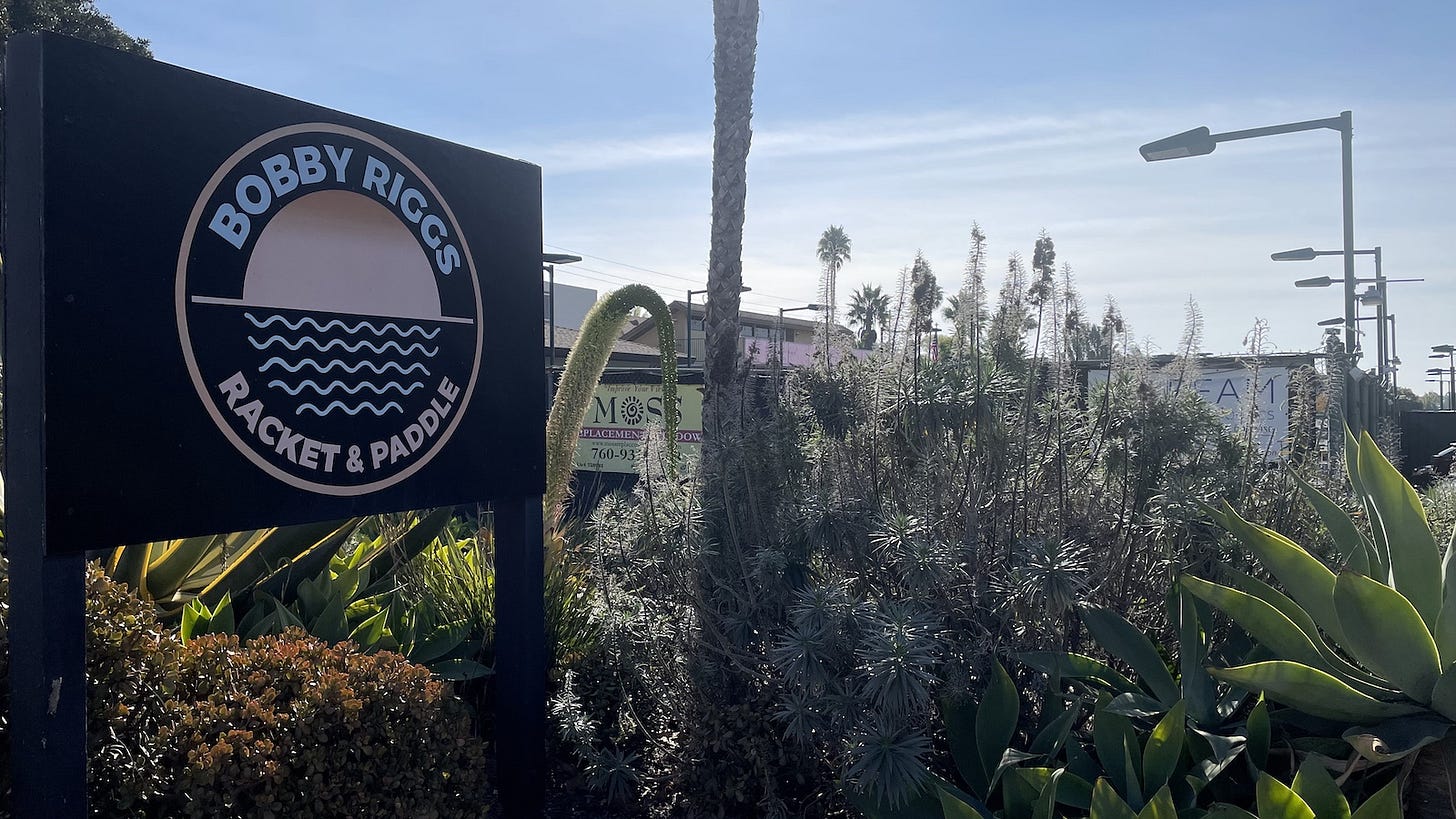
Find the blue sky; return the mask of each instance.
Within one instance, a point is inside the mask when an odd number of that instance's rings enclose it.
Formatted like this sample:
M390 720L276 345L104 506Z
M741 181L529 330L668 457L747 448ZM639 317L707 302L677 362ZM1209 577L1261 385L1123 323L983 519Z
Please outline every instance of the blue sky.
M1270 251L1340 242L1338 136L1319 132L1223 145L1213 156L1147 165L1136 152L1142 142L1204 124L1220 131L1355 112L1356 242L1382 245L1387 276L1425 276L1424 284L1391 285L1391 310L1398 316L1403 385L1423 388L1427 346L1456 342L1456 260L1448 253L1456 212L1456 60L1450 47L1456 4L1446 2L1015 3L924 0L878 3L837 0L764 0L761 21L745 247L746 307L763 310L813 301L819 284L814 244L826 225L842 224L854 242L853 259L839 278L842 298L861 281L892 285L900 268L922 249L948 291L958 288L973 218L990 236L993 290L1011 250L1028 255L1039 229L1049 230L1090 306L1115 297L1138 337L1154 350L1175 348L1190 295L1204 312L1207 351L1236 351L1257 316L1268 320L1276 349L1301 351L1318 345L1317 320L1341 314L1338 290L1294 290L1293 279L1341 272L1338 260L1276 264ZM160 59L541 164L544 170L546 243L589 257L560 280L606 290L631 280L652 284L670 299L704 282L707 257L712 104L710 0L464 2L101 0L100 7L131 33L150 38Z

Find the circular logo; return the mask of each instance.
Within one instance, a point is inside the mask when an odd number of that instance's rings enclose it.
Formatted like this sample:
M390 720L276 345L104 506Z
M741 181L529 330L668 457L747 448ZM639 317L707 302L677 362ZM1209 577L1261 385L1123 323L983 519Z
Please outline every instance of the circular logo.
M460 226L436 187L404 154L372 135L336 124L314 123L275 129L242 146L213 174L193 208L178 255L176 309L181 346L194 387L218 428L242 454L271 476L294 487L328 495L361 495L389 487L417 472L446 444L458 425L473 392L483 345L479 280Z
M629 396L624 399L622 406L622 411L624 419L627 423L634 426L642 423L645 417L645 408L643 402L635 396Z

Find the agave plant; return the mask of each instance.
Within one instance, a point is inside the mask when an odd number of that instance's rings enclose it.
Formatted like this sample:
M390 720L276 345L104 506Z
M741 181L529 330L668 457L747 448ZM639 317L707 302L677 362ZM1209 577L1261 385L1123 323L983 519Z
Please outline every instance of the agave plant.
M1350 803L1328 771L1314 759L1307 759L1300 767L1290 787L1266 773L1261 775L1256 786L1256 816L1237 806L1225 804L1216 805L1207 813L1207 819L1399 819L1402 815L1399 794L1400 779L1392 780L1352 812ZM1131 813L1117 810L1115 805L1098 813L1095 798L1092 819L1130 819Z
M1342 565L1332 570L1311 553L1278 533L1245 520L1227 505L1209 514L1248 548L1283 587L1282 591L1243 573L1227 570L1230 586L1188 576L1181 578L1182 587L1228 614L1275 659L1210 670L1215 676L1313 716L1352 726L1345 736L1365 756L1378 762L1399 758L1443 737L1456 715L1456 569L1451 548L1442 558L1417 494L1365 432L1357 440L1347 434L1347 468L1352 487L1364 507L1370 530L1367 536L1335 502L1308 484L1302 486L1338 547Z
M234 606L244 610L256 589L290 601L300 583L325 569L341 548L353 541L363 548L362 561L376 564L375 575L381 577L396 560L406 560L429 544L450 522L452 510L445 508L397 516L379 516L129 545L112 550L104 565L109 576L130 586L139 597L158 606L164 616L179 617L192 599L209 609L218 607L226 596Z

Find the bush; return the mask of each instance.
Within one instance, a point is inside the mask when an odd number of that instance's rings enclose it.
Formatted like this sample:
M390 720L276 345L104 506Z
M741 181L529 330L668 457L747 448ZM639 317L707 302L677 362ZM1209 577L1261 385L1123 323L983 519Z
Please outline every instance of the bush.
M471 716L443 682L431 678L427 670L389 652L365 655L349 644L331 646L296 630L242 644L235 636L210 635L184 644L159 623L153 610L92 566L88 572L87 624L89 787L93 816L475 817L486 814L491 794L485 776L484 745L471 734Z

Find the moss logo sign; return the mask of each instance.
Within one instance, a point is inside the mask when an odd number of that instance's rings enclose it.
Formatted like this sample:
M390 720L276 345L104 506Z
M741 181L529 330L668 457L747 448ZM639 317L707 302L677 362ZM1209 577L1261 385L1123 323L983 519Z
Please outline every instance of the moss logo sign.
M218 168L198 197L184 233L177 264L176 307L180 340L193 385L220 432L259 469L293 487L331 495L360 495L389 487L421 469L449 440L473 394L483 343L480 283L461 228L436 187L408 157L375 136L336 124L306 124L273 130L242 146Z

